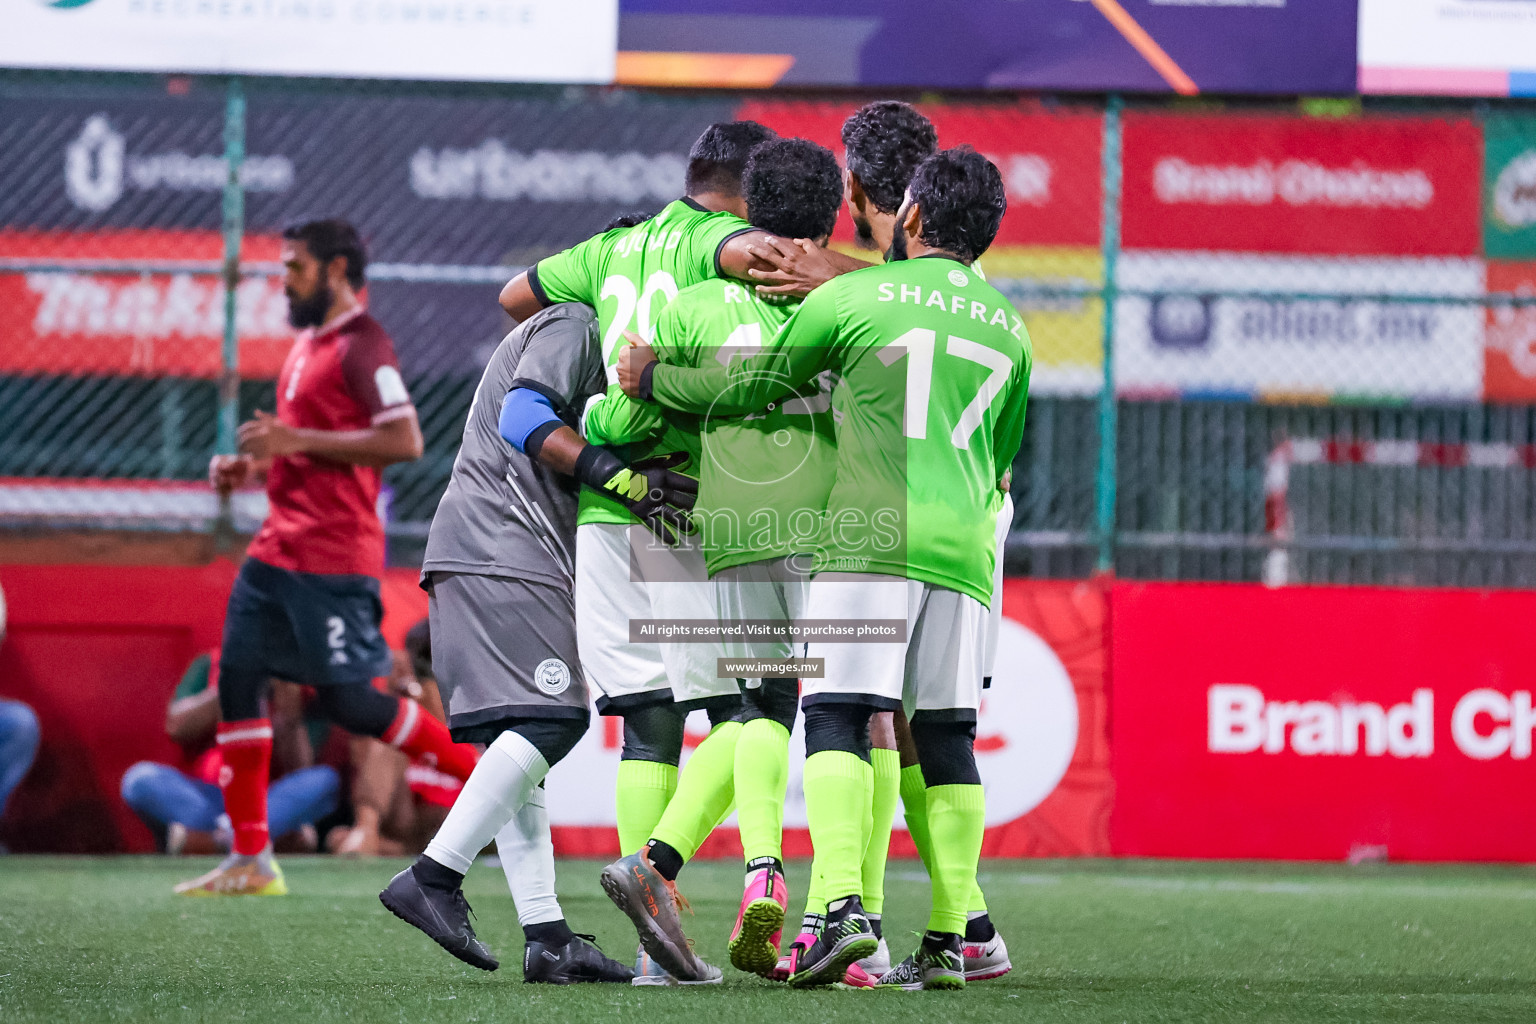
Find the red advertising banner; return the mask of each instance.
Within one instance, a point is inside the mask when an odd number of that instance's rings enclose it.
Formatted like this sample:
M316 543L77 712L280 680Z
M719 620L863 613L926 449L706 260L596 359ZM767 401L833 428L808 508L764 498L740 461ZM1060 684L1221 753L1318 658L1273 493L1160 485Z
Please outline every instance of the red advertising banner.
M1100 242L1102 116L1096 113L1050 112L979 106L925 106L920 108L935 123L941 148L969 144L996 162L1004 179L1009 208L995 244L999 246L1097 246ZM749 101L738 110L738 117L760 121L784 135L805 137L833 150L844 163L840 126L859 105L852 103ZM835 241L852 242L853 230L845 210L834 235Z
M130 265L119 271L112 264L121 261L217 261L223 257L220 235L207 231L29 232L0 231L0 258L22 270L0 276L0 373L122 374L126 375L215 377L219 371L224 319L224 286L217 274L187 272L168 265L163 272L145 272ZM241 374L251 378L275 377L293 341L280 277L250 276L235 291ZM243 259L276 260L276 239L247 238Z
M166 705L187 664L197 654L217 646L236 564L222 559L204 566L3 565L0 574L9 610L9 630L0 649L0 697L22 701L34 709L41 724L41 747L36 761L9 803L0 837L16 851L92 853L153 851L152 835L123 802L118 791L123 774L136 761L151 760L177 765L185 755L165 734ZM426 614L426 599L414 570L390 569L382 580L385 638L396 648L403 646L404 633Z
M150 834L118 797L123 771L141 759L177 764L180 754L164 733L165 704L191 657L216 645L235 565L222 560L204 567L5 565L0 570L10 609L10 633L0 651L0 696L32 705L43 725L40 757L10 803L0 837L14 849L41 852L143 852L152 848ZM988 795L986 856L1107 856L1111 787L1105 671L1107 598L1102 588L1084 583L1009 580L1005 589L1005 614L994 686L985 696L978 729L977 756ZM585 740L550 776L556 850L563 856L612 856L618 852L613 819L613 783L623 733L616 719L597 719ZM427 612L414 570L392 569L383 578L384 632L392 646L401 646L405 631ZM794 857L811 853L798 784L791 786L785 850ZM723 828L700 850L700 856L740 856L735 830ZM898 856L916 856L898 815L893 851ZM686 739L691 749L708 733L702 719ZM797 766L804 742L798 735L792 745Z
M1130 113L1124 119L1123 245L1134 248L1356 255L1433 256L1478 254L1480 242L1481 133L1473 119L1388 118L1323 120L1292 116L1190 116Z
M1491 402L1531 403L1536 400L1536 306L1494 305L1487 309L1485 330L1484 397ZM1524 297L1536 296L1536 263L1491 261L1486 266L1487 290L1491 293L1511 293Z
M1108 856L1110 813L1114 793L1110 770L1109 705L1107 686L1107 591L1096 583L1008 579L1004 591L1005 639L1000 645L992 689L984 694L981 721L992 725L977 732L978 763L1008 759L1005 772L992 771L1009 782L988 789L989 825L1007 792L1017 799L1033 787L1046 795L1016 819L988 827L982 855L993 857ZM1075 738L1067 747L1071 759L1060 773L1050 762L1052 742L1030 734L1056 732L1067 727L1063 711L1075 704ZM1048 696L1049 679L1064 672L1071 689L1053 701ZM898 843L911 843L901 832Z
M988 799L983 854L988 857L1105 856L1109 854L1109 817L1112 798L1105 671L1107 594L1094 583L1010 580L1005 583L1004 616L993 688L985 692L977 726L976 757ZM623 732L617 719L598 719L576 750L552 771L548 785L556 851L563 856L609 857L619 854L611 799ZM784 850L789 857L808 857L812 854L801 789L803 722L791 739L790 783L785 816ZM733 820L715 831L697 853L702 857L740 857L741 850ZM899 813L892 840L893 857L917 856ZM701 720L684 737L690 749L707 736L707 724Z
M1117 584L1111 593L1113 768L1117 796L1110 830L1116 855L1178 857L1334 859L1383 855L1400 860L1536 861L1536 819L1520 810L1529 802L1533 732L1536 727L1530 668L1536 661L1536 593L1265 587L1221 584Z

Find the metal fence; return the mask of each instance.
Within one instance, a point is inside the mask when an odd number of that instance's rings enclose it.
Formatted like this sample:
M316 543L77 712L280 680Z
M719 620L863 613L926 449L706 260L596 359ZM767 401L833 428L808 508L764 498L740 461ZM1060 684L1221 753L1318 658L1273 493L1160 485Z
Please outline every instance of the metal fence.
M1517 586L1536 583L1533 470L1523 451L1536 437L1536 116L1519 107L1135 102L996 96L924 103L945 144L973 143L1004 170L1011 210L983 269L1024 314L1037 355L1028 425L1013 477L1017 516L1007 555L1011 572L1078 577L1100 569L1149 578ZM262 512L250 499L221 511L199 484L211 453L231 447L234 422L272 403L272 382L290 339L274 260L279 226L302 215L345 215L363 227L374 256L367 301L395 338L427 440L423 459L389 470L391 558L412 560L445 484L480 365L508 325L494 293L520 266L587 236L617 212L658 207L680 192L684 153L706 123L743 115L835 146L838 124L862 99L651 95L632 91L15 74L0 80L0 525L210 530L224 513L248 530Z

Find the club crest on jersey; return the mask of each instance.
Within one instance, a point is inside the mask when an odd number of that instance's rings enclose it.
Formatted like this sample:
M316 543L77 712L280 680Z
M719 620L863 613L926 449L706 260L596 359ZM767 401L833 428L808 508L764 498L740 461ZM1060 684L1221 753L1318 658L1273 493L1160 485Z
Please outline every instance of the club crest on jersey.
M557 658L548 658L539 663L533 674L534 683L542 693L552 696L561 694L569 688L571 681L571 671L564 661Z
M970 281L962 270L956 269L951 269L947 276L950 283L956 287L965 287Z

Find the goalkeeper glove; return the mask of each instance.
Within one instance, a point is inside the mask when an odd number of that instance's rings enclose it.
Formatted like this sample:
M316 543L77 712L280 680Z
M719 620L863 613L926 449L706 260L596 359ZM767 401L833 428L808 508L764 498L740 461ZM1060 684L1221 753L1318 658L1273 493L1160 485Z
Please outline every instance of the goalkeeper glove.
M682 452L648 458L627 465L609 450L598 445L588 445L577 458L574 474L582 483L619 502L640 520L653 534L669 546L675 546L681 542L682 536L694 534L697 529L688 516L695 503L698 487L697 480L671 470L687 461L688 455Z

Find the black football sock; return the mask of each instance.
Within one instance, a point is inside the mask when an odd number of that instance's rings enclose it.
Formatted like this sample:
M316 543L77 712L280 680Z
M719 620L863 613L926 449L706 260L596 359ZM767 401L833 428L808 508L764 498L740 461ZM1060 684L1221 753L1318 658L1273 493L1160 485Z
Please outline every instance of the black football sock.
M996 933L988 913L983 913L978 916L968 919L964 937L966 942L983 943L991 941Z
M554 947L563 947L575 937L564 918L550 922L543 922L522 926L527 943L537 942Z
M960 943L961 937L954 933L945 933L928 930L923 934L922 946L931 952L937 952L945 950Z
M747 862L746 873L750 875L760 870L771 869L782 875L784 871L782 861L773 857L760 857Z
M461 888L464 875L438 863L425 855L420 855L412 866L412 874L420 884L437 889L451 892Z
M883 938L882 923L882 915L869 913L866 913L866 918L869 920L872 933L879 939Z
M651 863L662 876L669 881L675 881L684 863L684 858L676 849L663 841L653 839L648 842L648 856Z

